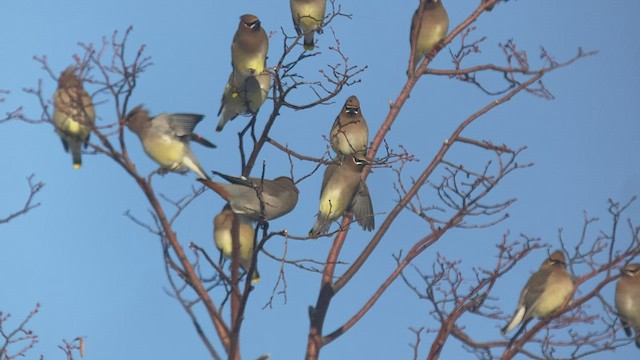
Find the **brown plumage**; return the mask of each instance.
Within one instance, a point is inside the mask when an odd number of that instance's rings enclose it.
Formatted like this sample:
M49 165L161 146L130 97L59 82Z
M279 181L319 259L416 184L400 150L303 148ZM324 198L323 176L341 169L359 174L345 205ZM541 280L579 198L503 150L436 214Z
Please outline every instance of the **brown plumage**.
M365 155L368 146L369 138L368 127L361 110L359 99L355 96L350 96L346 101L338 116L336 117L330 133L330 139L333 150L339 155L349 155L354 154Z
M266 59L269 45L268 38L264 30L258 17L251 14L246 14L241 16L237 31L234 36L231 48L232 56L232 63L234 79L234 87L240 88L248 76L254 76L263 72L266 66Z
M410 32L410 45L413 46L414 29L419 26L418 36L415 45L415 49L413 57L413 65L415 70L424 56L432 51L437 44L445 38L448 32L449 24L449 18L441 0L420 0L425 2L421 20L420 22L419 6L413 14Z
M370 231L375 227L372 204L368 188L361 178L361 172L367 164L367 161L356 156L352 155L346 157L341 165L333 164L328 165L325 171L321 189L319 209L315 223L309 233L310 236L317 236L327 232L332 222L347 212L352 212L357 222L361 225L364 230Z
M269 221L282 216L292 211L297 204L299 192L292 179L288 177L279 177L272 180L264 180L257 178L250 178L236 177L213 172L231 183L225 184L202 179L197 180L213 190L229 203L233 211L237 214L243 214L255 220L265 220ZM258 189L260 192L260 198L257 194Z
M627 265L621 269L622 277L618 282L616 286L615 302L623 328L628 336L633 336L632 329L635 334L635 344L640 349L640 263L633 263Z
M58 87L54 94L54 111L53 120L56 131L61 138L64 149L72 154L73 166L77 169L81 167L81 150L82 146L86 147L88 143L91 129L95 122L95 110L90 96L83 88L81 78L76 75L74 67L69 67L61 73L58 82Z
M290 0L290 7L295 28L298 35L304 35L304 50L312 50L315 48L314 41L314 32L322 33L322 28L326 7L326 0Z
M531 276L521 292L515 312L510 322L501 330L503 334L509 332L522 323L526 324L532 317L544 318L552 314L563 304L573 291L574 284L572 279L566 269L566 261L563 251L555 251L543 262L538 271Z

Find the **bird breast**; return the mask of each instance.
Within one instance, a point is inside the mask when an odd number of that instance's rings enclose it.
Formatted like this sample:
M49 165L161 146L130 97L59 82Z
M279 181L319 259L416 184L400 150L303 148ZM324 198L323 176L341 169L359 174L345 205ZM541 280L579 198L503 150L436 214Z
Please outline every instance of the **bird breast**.
M555 274L550 275L549 282L540 298L540 301L532 313L535 316L539 318L543 318L553 313L562 305L573 290L573 283L570 277L566 273L561 275Z

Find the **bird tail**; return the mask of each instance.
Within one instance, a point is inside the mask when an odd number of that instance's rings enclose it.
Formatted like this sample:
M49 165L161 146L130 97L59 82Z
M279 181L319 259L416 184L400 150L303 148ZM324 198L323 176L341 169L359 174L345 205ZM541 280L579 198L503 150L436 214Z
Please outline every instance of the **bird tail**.
M184 157L181 165L191 170L196 173L199 177L203 179L210 180L210 178L203 169L195 157L189 151Z
M314 31L310 31L304 34L304 49L308 51L314 50L315 47L314 42Z
M191 133L191 141L193 141L199 143L199 144L209 148L216 148L217 146L201 136L197 134L193 133L192 135Z
M631 326L621 317L620 316L621 324L624 330L626 335L629 337L633 336L632 335Z
M222 116L219 121L216 128L216 132L221 132L226 124L229 120L229 118L225 116Z
M242 258L240 260L240 265L244 271L248 273L251 265L251 258L246 259ZM258 269L256 263L256 265L253 272L251 281L252 283L256 283L260 281L261 279Z
M323 216L320 214L318 214L315 222L311 230L310 230L308 235L313 237L318 236L327 232L331 224L331 222L327 217Z
M257 267L254 271L251 282L255 284L256 283L262 280L261 279L261 278L258 270Z
M512 319L508 325L501 329L501 331L503 335L511 331L519 325L523 320L525 313L525 307L523 306L519 306L514 314Z
M72 157L73 165L74 169L80 169L82 164L81 155L82 151L81 150L81 145L82 145L80 141L68 141L69 149L72 155Z
M200 178L202 179L197 179L197 180L217 193L221 196L224 200L229 201L231 200L231 196L224 188L221 184L208 180L210 179L206 179Z

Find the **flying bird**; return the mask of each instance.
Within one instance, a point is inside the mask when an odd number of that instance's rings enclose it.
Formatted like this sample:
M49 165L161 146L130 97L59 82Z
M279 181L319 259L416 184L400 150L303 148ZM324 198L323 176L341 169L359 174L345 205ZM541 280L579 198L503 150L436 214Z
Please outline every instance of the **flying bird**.
M186 169L192 170L200 177L205 179L209 178L192 152L189 141L195 141L206 147L215 148L215 145L193 132L194 128L204 117L203 115L184 113L164 113L151 118L149 112L141 106L137 107L130 111L126 118L126 122L129 129L138 135L148 156L161 165L162 171L171 171L180 172Z

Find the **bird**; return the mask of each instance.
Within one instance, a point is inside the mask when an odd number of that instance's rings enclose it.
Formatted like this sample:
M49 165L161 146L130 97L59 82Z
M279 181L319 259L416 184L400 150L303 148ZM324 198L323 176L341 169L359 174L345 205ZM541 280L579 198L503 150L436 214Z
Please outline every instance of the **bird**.
M521 323L527 324L533 317L544 318L552 314L564 304L568 297L572 294L574 287L573 281L566 269L566 260L563 252L558 250L554 252L543 262L538 271L532 274L521 292L515 312L511 320L506 326L501 329L503 335L511 331Z
M81 149L83 145L86 149L90 136L91 128L95 123L95 109L91 98L83 87L81 78L76 75L74 66L70 66L63 71L58 80L58 86L54 94L54 108L53 121L55 129L61 139L65 151L72 153L73 168L78 169L82 166L81 155Z
M266 60L269 44L268 38L264 30L258 17L251 14L245 14L240 17L240 21L231 46L232 65L234 78L234 86L239 89L247 77L254 76L263 72L266 66Z
M192 152L189 141L195 141L206 147L213 148L217 146L193 132L194 128L204 117L204 115L184 113L163 113L152 118L147 110L140 105L129 112L126 118L126 122L129 129L138 135L148 156L161 165L161 170L180 172L190 169L200 177L205 179L209 178Z
M351 211L355 218L364 230L371 231L375 226L373 216L373 207L368 189L361 178L361 173L364 167L368 164L367 160L352 155L347 157L341 164L331 164L327 166L323 178L321 190L319 209L317 214L315 223L309 232L309 236L317 236L327 232L332 222L336 220L346 212Z
M622 277L618 282L616 286L615 303L625 332L628 336L632 336L632 328L635 333L635 344L640 349L640 263L633 263L625 266L621 269Z
M330 133L330 140L332 148L337 154L342 156L356 154L364 155L368 147L369 139L368 127L362 113L359 100L356 96L352 95L346 101L341 111L335 120Z
M271 85L271 75L266 71L254 76L247 77L242 85L238 88L234 87L233 73L230 75L223 94L219 111L218 116L222 115L216 128L216 132L220 132L228 121L235 119L239 115L252 115L256 114L266 99Z
M214 171L213 173L225 179L229 184L219 183L203 179L197 179L202 183L219 194L222 198L228 202L234 213L244 215L256 221L269 221L280 217L292 211L295 207L298 201L299 190L291 178L282 176L271 180L256 178L235 177Z
M290 7L295 28L298 35L304 35L304 50L312 50L315 48L314 43L314 32L322 33L322 28L326 7L326 0L290 0Z
M446 37L449 27L449 18L441 0L421 0L421 2L425 2L423 10L421 22L419 13L420 7L415 11L412 20L410 35L410 45L413 46L414 40L413 38L416 27L420 26L417 39L415 42L415 46L413 58L413 63L414 69L417 68L420 62L425 55L430 53L437 44Z
M233 238L235 233L238 239L239 253L238 259L240 267L248 273L253 259L254 243L255 230L251 219L243 215L235 214L227 203L219 214L214 217L214 241L222 256L229 258L233 258ZM252 280L254 283L260 281L260 276L256 265L253 273ZM237 224L237 234L233 226L235 221Z

